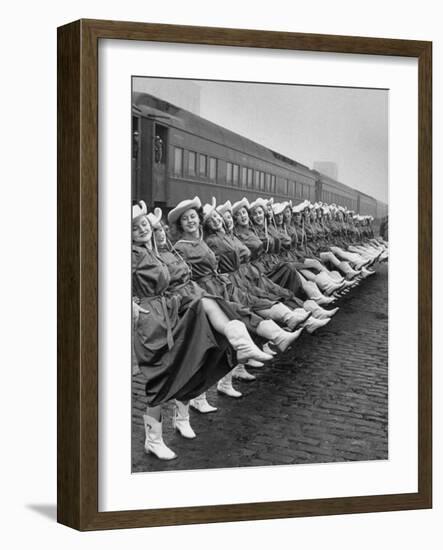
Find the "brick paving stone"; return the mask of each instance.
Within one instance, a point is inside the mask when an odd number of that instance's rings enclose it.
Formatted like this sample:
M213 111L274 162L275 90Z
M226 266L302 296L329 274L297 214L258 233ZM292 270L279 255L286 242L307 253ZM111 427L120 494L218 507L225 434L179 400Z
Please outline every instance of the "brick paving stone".
M213 468L378 460L388 459L388 271L386 264L377 267L377 274L366 280L338 303L341 309L328 325L313 335L304 334L291 349L262 368L250 369L258 378L253 382L234 381L234 385L243 393L242 399L232 399L221 395L212 387L207 393L208 401L220 408L215 414L206 415L191 411L191 423L197 435L195 440L184 440L171 426L172 404L166 404L164 412L164 440L179 455L175 461L163 462L143 452L144 432L142 415L146 405L143 375L139 372L133 375L132 399L133 413L132 446L133 472Z

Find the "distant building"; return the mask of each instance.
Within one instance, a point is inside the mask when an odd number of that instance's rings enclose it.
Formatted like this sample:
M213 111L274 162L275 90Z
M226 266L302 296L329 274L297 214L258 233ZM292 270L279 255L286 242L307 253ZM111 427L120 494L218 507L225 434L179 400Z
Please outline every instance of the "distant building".
M188 82L186 87L177 88L174 84L173 79L154 78L144 77L133 77L133 92L147 93L169 102L177 106L192 112L198 115L200 114L200 105L201 87L194 83Z
M313 164L313 169L335 180L338 180L338 167L336 163L331 161L315 161Z

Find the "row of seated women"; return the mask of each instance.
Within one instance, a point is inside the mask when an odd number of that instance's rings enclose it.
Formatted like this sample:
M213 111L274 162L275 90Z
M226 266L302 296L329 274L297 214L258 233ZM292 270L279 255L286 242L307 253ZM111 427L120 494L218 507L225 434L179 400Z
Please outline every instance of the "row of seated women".
M162 405L174 399L173 427L185 438L196 438L190 423L189 406L202 413L217 411L206 399L206 391L216 383L218 391L232 397L242 396L232 385L232 379L255 380L245 366L259 368L293 344L304 330L311 334L328 324L339 308L324 308L375 272L369 268L376 262L387 260L387 244L373 237L370 217L355 216L344 208L333 205L303 203L294 207L289 203L275 203L271 200L259 199L250 204L246 198L233 204L228 201L217 206L215 200L202 206L199 197L181 202L168 214L166 226L159 208L149 213L143 200L133 205L132 250L133 312L134 331L133 344L136 364L146 378L147 409L144 418L146 452L166 461L177 456L162 440Z

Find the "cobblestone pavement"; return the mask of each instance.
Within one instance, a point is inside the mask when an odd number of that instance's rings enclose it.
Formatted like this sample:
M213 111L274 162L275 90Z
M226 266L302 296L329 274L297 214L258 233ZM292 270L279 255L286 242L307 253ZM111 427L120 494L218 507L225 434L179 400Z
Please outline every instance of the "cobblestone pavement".
M388 270L385 264L377 267L377 274L372 276L339 301L340 310L326 327L317 331L314 335L303 334L294 347L261 369L248 369L258 377L252 382L235 381L233 385L243 393L243 398L235 399L220 395L213 387L208 393L208 401L218 407L218 412L204 415L191 411L191 423L198 437L194 440L186 440L171 428L172 405L168 403L164 416L164 440L179 455L174 461L161 461L143 452L144 430L141 416L145 408L143 376L139 374L133 377L133 472L154 471L348 461L388 459Z

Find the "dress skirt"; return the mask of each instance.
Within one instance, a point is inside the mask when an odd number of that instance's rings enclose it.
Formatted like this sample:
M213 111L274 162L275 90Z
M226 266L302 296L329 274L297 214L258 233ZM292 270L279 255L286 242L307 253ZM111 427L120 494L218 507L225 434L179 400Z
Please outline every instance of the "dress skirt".
M133 246L133 295L138 297L139 304L147 313L140 312L134 333L134 348L139 367L146 379L146 393L149 406L156 406L175 398L181 401L187 401L197 396L209 388L232 369L231 349L226 338L213 329L204 310L200 297L189 297L169 290L170 276L166 264L152 251L139 246Z

